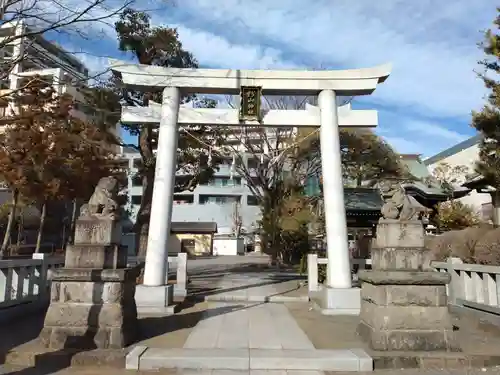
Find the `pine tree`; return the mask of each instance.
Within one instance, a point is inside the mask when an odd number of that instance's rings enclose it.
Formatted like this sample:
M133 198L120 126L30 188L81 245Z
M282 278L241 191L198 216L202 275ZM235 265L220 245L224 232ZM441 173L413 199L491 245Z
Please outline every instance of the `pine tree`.
M177 30L164 25L156 26L152 25L150 17L147 13L127 8L121 14L115 25L116 32L120 51L127 52L134 57L137 63L156 66L182 68L198 68L198 63L194 56L182 46ZM176 176L174 193L194 190L198 184L207 182L211 179L220 159L214 155L209 162L209 147L219 138L217 128L206 126L182 126L179 130L177 161L177 172L182 172ZM138 169L138 176L142 181L142 190L141 201L134 228L136 235L136 251L138 256L145 257L152 200L156 157L154 151L157 139L154 125L129 124L121 126L132 136L137 137L137 144L124 144L120 138L108 141L136 150L141 155L141 163ZM161 103L161 92L138 92L131 90L124 92L118 79L113 78L105 86L95 88L88 93L87 100L90 107L99 108L99 112L110 115L107 119L102 119L101 126L114 126L119 119L120 100L131 106L147 106L151 102ZM182 98L183 102L193 101L195 108L215 108L216 101L192 96Z
M493 23L494 27L486 31L484 40L480 45L487 57L478 63L484 68L483 71L478 73L489 92L486 103L480 112L472 112L472 125L484 136L480 144L479 161L476 167L476 171L483 176L486 182L495 188L500 189L500 82L497 78L500 73L500 8L497 8L497 17Z

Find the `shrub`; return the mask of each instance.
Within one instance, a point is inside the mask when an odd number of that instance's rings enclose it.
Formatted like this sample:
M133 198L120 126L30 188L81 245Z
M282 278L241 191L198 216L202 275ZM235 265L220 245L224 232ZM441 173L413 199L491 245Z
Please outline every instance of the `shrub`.
M431 260L443 261L452 255L452 248L457 231L450 231L437 236L435 236L427 241L428 243L427 247L431 254Z
M480 219L478 215L471 206L462 203L461 201L454 200L452 201L447 201L439 204L438 209L438 214L435 219L435 223L439 229L445 231L458 230L479 225Z
M441 235L432 238L428 238L426 247L430 250L432 260L444 261L449 257L455 257L459 258L466 263L476 263L494 265L500 265L500 229L496 229L492 230L487 227L476 227L446 232Z
M482 238L480 238L476 245L474 257L474 262L476 263L488 265L493 265L497 266L500 265L500 228L487 231Z
M452 251L451 256L457 257L461 259L464 263L474 263L476 259L476 254L478 241L479 241L487 235L488 229L479 227L475 228L467 228L461 231L457 231L456 236L452 244Z

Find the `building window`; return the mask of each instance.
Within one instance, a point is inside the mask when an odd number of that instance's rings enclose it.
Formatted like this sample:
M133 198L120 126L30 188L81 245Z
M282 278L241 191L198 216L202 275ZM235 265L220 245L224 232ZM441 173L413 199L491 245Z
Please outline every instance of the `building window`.
M135 174L132 178L132 186L136 187L141 186L142 186L142 176L138 175L140 174Z
M247 198L247 205L250 206L257 206L259 205L258 198L256 196L252 195L248 195Z
M193 239L182 239L181 242L181 253L195 254L195 240Z
M194 195L190 194L175 194L173 198L173 202L178 205L181 204L193 204L194 202Z
M207 183L210 186L224 187L226 186L230 187L241 186L241 181L242 183L241 177L234 177L231 179L228 177L215 177Z
M258 159L256 158L249 158L247 161L247 167L250 169L257 169L259 165L260 164Z
M134 158L136 159L133 159L133 167L139 169L141 168L143 164L142 163L142 159L138 158Z
M10 79L6 78L1 80L0 81L0 89L9 89L10 87Z
M131 203L134 205L139 205L141 204L141 200L142 196L140 195L133 195L131 199Z
M199 203L202 204L214 203L217 204L224 204L239 203L241 200L241 196L237 195L200 195L199 199Z

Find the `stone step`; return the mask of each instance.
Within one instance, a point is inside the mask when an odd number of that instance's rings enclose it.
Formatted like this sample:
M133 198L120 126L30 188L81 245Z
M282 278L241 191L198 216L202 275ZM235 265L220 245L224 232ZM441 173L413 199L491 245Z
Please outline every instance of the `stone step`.
M309 296L295 296L273 295L255 295L233 294L227 294L217 294L205 296L205 301L233 302L262 302L281 303L304 302L309 302Z
M373 359L361 349L343 350L323 350L315 349L311 350L229 349L170 349L148 348L135 360L127 357L127 363L137 363L138 370L179 369L220 370L235 370L244 371L253 370L340 371L356 372L373 370Z

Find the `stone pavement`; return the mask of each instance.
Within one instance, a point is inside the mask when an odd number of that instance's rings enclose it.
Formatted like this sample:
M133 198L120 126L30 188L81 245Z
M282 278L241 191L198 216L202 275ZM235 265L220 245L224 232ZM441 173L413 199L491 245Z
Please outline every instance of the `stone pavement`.
M345 375L353 372L344 372L339 370L361 370L359 351L349 349L363 349L372 355L355 334L356 317L338 317L324 316L311 310L303 298L308 291L300 284L304 281L282 271L263 269L268 260L262 258L236 257L194 260L189 267L192 282L190 288L197 301L186 307L178 314L166 317L140 317L142 339L137 345L148 347L136 361L142 360L143 367L158 368L158 375L248 375L252 374L289 375ZM22 362L18 368L0 364L0 373L24 375L45 375L56 374L94 375L150 374L151 370L128 371L120 368L75 367L61 368L29 367L28 362ZM35 337L39 331L40 319L33 317L29 322L23 321L8 327L0 326L0 359L7 349L23 346ZM399 375L425 375L500 374L500 368L474 369L467 368L445 370L438 368L430 369L376 370L374 374ZM463 333L463 337L477 353L500 353L500 334L485 334L473 327ZM181 370L160 368L176 364L189 365L200 370ZM274 298L278 300L285 296L281 303L264 303ZM359 371L362 374L374 373ZM332 363L336 371L332 372Z
M127 356L127 364L130 369L151 370L178 367L208 370L227 370L252 371L256 374L270 370L293 373L321 374L324 370L349 371L368 370L372 368L372 359L361 349L356 347L333 350L318 350L296 322L284 304L266 303L270 301L286 301L307 302L307 292L300 281L286 273L268 270L264 271L258 267L239 265L237 269L223 268L202 271L192 276L191 290L194 295L209 301L207 308L197 325L192 330L182 348L138 347Z

